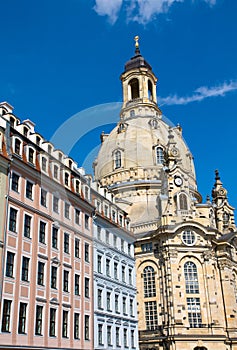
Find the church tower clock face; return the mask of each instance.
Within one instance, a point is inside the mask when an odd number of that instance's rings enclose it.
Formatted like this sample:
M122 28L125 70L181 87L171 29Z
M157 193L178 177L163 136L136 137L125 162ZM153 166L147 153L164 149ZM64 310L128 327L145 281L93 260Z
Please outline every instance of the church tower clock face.
M175 185L179 187L182 186L183 182L182 178L180 176L176 176L174 179L174 181Z

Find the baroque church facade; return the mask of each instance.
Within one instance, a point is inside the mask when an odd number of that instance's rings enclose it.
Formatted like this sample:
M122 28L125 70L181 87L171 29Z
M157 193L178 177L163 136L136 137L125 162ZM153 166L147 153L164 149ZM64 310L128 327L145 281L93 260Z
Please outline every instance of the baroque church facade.
M212 197L203 202L197 187L193 157L182 136L182 127L174 125L162 115L157 103L156 87L157 79L150 65L140 53L137 36L135 54L125 65L125 69L121 76L123 92L123 103L118 124L109 134L103 134L101 138L102 142L98 156L94 163L95 181L99 190L104 189L112 194L115 201L128 215L131 221L131 229L136 237L135 250L136 265L139 344L141 350L169 349L186 350L237 349L237 281L236 228L234 220L234 208L228 203L227 192L220 179L218 171L216 171Z

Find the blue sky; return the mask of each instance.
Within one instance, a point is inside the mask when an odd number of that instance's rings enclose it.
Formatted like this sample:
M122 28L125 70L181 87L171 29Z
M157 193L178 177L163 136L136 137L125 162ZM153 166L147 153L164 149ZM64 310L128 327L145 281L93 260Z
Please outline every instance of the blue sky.
M0 101L7 101L14 106L14 113L23 120L28 118L36 122L36 129L47 139L51 140L55 132L65 125L70 117L81 111L98 105L122 101L122 93L119 77L124 68L124 64L134 53L134 36L139 34L141 52L151 65L158 78L158 90L159 103L164 114L175 124L180 123L183 128L183 134L194 156L199 190L205 198L211 191L214 181L214 170L218 168L224 185L227 189L230 203L237 208L237 158L236 154L237 106L237 23L236 19L237 0L70 0L66 1L44 0L15 0L5 1L1 0L1 21L0 38L1 44L0 67ZM80 165L85 163L85 158L100 142L99 135L102 130L109 131L119 117L116 109L105 113L99 106L98 115L93 123L90 114L83 113L82 119L78 119L78 139L71 152ZM83 123L87 123L88 127L81 132Z

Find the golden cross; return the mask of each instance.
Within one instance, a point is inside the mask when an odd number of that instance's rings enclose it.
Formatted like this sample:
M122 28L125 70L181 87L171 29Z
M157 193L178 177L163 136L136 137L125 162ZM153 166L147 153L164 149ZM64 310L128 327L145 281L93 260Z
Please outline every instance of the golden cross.
M139 40L139 36L135 36L134 39L135 43L135 47L138 48L139 48L139 42L138 42Z

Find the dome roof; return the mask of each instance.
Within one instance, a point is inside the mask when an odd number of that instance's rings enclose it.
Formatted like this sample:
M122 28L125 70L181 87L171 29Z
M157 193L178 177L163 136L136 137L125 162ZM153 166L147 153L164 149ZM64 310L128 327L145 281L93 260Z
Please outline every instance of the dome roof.
M131 175L134 179L143 180L157 180L162 176L160 171L164 168L163 164L157 164L156 153L156 148L159 147L166 152L170 139L170 134L172 131L172 144L178 151L177 160L180 166L188 176L193 179L192 184L195 188L195 174L192 156L182 136L182 132L180 127L174 127L169 120L156 115L156 111L154 109L154 115L146 115L146 110L140 109L140 114L126 119L126 122L121 121L112 131L109 135L104 135L104 140L101 146L95 166L95 178L100 181L104 185L111 185L117 183L126 182L131 180ZM121 154L121 167L116 168L115 161L115 153L118 149Z

